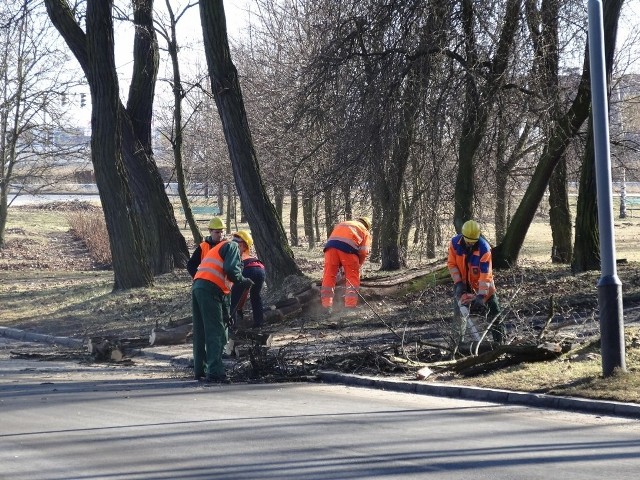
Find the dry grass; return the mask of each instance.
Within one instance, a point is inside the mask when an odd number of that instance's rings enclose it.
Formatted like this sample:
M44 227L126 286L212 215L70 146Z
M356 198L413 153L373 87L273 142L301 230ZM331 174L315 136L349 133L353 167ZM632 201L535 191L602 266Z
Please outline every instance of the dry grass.
M75 238L84 242L89 253L95 263L109 269L112 261L108 234L104 217L101 210L92 209L87 211L74 211L67 214L67 221L72 234Z

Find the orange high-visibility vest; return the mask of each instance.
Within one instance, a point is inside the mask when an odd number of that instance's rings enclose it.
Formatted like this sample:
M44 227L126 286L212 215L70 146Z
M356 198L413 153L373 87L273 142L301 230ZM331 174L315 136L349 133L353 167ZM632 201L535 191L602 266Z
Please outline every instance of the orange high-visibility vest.
M223 240L209 250L201 262L194 277L194 280L203 279L211 282L218 286L225 295L230 293L230 288L232 284L227 277L223 269L224 259L221 257L220 252L221 247L227 243L227 240Z

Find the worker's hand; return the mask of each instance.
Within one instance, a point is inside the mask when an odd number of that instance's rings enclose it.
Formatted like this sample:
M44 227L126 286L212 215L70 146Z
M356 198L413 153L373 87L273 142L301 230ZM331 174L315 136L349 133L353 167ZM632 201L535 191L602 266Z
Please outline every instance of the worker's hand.
M249 278L244 277L243 280L240 281L240 285L245 289L247 289L251 288L254 284L254 282Z
M482 295L478 295L474 298L473 303L473 305L478 308L484 307L484 296Z
M455 284L455 288L454 291L456 299L460 300L465 290L465 286L464 282L459 282Z
M234 324L235 323L235 319L227 314L225 314L225 316L223 320L225 325L227 328L231 328Z

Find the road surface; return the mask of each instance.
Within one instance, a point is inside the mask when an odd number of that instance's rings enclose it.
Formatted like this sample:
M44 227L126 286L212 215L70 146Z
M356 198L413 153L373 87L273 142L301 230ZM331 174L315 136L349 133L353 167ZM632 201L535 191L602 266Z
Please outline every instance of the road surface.
M206 386L185 378L162 378L159 370L147 378L134 369L12 359L8 348L0 349L0 478L13 480L126 479L421 479L598 479L636 479L640 470L640 425L639 421L534 409L323 384L241 384Z

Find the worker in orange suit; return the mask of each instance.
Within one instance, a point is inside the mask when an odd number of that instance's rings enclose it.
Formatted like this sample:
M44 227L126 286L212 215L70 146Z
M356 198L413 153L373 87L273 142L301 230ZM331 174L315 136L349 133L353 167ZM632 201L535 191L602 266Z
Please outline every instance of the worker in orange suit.
M361 217L356 220L344 221L335 226L325 245L324 250L325 263L321 291L321 298L322 306L326 309L326 313L330 315L332 311L337 273L342 268L346 281L344 304L346 308L353 308L357 307L360 282L360 269L369 254L371 246L371 220L367 217Z

